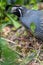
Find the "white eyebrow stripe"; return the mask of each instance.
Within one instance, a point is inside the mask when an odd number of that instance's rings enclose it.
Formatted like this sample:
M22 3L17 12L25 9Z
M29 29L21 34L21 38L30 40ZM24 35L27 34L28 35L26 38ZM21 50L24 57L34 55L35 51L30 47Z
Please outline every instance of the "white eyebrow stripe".
M16 7L13 7L12 10L17 9Z
M24 9L22 7L19 8Z

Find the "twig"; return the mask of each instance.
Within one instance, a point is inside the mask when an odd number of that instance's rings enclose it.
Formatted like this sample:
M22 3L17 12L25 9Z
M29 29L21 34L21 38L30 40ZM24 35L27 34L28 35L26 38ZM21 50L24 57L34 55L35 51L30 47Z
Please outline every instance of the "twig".
M8 39L4 38L1 39L8 41L6 42L9 42L15 44L16 44L16 43Z

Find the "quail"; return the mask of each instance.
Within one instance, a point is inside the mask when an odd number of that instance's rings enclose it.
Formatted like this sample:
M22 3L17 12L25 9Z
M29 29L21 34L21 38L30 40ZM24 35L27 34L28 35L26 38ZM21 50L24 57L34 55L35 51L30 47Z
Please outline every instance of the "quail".
M43 42L43 10L30 10L23 6L15 6L13 7L12 7L10 12L13 14L17 15L19 18L19 19L23 25L24 25L30 30L31 30L35 37L41 39ZM31 28L32 26L33 24L34 33Z

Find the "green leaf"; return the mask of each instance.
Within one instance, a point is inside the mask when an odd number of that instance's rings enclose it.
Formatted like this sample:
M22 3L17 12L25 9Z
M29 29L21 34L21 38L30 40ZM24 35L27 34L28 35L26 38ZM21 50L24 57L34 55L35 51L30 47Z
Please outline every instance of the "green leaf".
M3 10L5 10L6 2L6 0L0 0L0 8Z
M28 3L33 4L31 3L36 4L36 0L30 0L30 2Z
M20 1L16 0L16 3L14 4L23 5L24 4L24 0L18 0Z
M32 8L32 9L37 10L38 10L38 5L36 3Z
M22 27L21 26L21 24L13 18L8 14L7 15L6 13L7 17L9 17L10 20L15 27L16 28Z
M17 60L20 58L18 53L17 52L10 49L7 44L8 44L6 41L1 38L0 39L2 51L2 55L4 59L3 62L1 62L0 61L1 65L17 65L18 64L19 65Z
M30 25L30 28L32 32L35 32L36 26L36 25L33 21Z

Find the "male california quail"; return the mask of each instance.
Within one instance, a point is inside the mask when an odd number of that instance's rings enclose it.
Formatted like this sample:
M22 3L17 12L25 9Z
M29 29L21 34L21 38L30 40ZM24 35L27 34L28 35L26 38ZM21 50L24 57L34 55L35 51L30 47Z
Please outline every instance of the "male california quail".
M29 29L30 29L35 36L37 38L41 38L39 39L43 40L43 11L41 10L30 10L22 6L23 7L19 6L20 7L15 6L11 8L11 12L12 14L16 14L19 18L22 23ZM32 23L34 23L35 27L34 32L32 31L30 26L31 26Z

